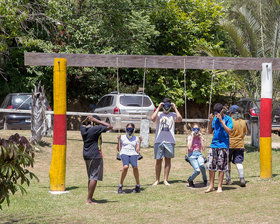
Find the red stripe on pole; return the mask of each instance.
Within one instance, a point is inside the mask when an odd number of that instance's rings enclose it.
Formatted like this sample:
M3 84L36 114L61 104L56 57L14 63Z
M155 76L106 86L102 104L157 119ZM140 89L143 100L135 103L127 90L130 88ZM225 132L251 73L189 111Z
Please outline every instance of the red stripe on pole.
M66 115L64 114L55 114L54 117L54 122L53 139L53 144L56 145L66 145L66 133L67 129L66 124Z
M261 98L260 118L260 137L271 137L271 115L272 103L272 99L270 98Z

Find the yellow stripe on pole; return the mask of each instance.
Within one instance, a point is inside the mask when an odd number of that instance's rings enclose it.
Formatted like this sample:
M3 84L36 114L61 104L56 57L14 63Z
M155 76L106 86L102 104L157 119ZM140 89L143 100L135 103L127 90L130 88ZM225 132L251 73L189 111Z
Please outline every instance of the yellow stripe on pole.
M53 191L65 191L65 182L66 168L65 163L66 165L66 145L53 145L52 158L50 170L49 174L50 178L50 190Z
M54 90L53 88L54 96L54 114L65 114L66 112L66 70L67 60L64 58L55 58L54 61L54 77L53 84Z
M260 137L260 178L263 179L271 178L272 176L272 152L271 141L271 137Z

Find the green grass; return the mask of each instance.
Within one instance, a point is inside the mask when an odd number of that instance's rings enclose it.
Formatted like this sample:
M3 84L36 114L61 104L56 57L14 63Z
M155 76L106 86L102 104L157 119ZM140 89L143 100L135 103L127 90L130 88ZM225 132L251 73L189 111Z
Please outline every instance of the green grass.
M170 177L171 186L160 185L155 187L151 185L155 180L153 148L141 149L141 153L145 158L139 162L140 179L143 191L139 194L129 193L120 195L116 193L122 167L121 162L115 159L116 153L116 133L109 133L103 134L104 180L98 183L94 198L101 203L94 205L86 205L85 201L87 193L87 178L85 165L82 156L82 142L79 131L68 131L67 150L67 163L66 186L69 193L61 195L50 195L49 190L49 172L52 148L52 138L44 138L42 143L39 147L41 151L36 153L34 172L39 178L41 182L32 181L31 186L26 188L29 193L22 196L19 192L11 197L11 203L9 207L5 205L0 213L0 223L131 223L257 223L279 223L280 199L279 185L280 181L280 151L276 148L272 150L273 160L273 178L269 180L259 180L259 153L257 149L246 145L247 150L244 163L246 184L246 188L240 188L237 171L234 166L232 171L233 185L223 187L223 194L218 194L214 192L208 194L204 193L205 188L189 188L185 186L187 178L192 172L191 166L184 161L185 147L185 135L176 135L175 157L172 161L172 166ZM134 188L135 184L131 169L129 169L124 188L128 191ZM9 136L16 131L0 131L0 137ZM273 135L273 144L280 141L280 137ZM23 135L29 137L30 133L26 131L17 131ZM202 181L201 174L195 179L196 183ZM153 133L150 137L150 144L152 145L154 138ZM207 136L207 145L209 145L211 136ZM246 136L246 143L249 144L250 138Z

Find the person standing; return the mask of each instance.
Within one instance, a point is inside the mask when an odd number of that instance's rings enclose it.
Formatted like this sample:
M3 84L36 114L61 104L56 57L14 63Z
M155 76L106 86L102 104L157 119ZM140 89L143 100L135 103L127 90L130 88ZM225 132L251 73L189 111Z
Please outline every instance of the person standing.
M164 183L166 186L171 185L168 183L168 179L171 167L171 158L174 158L174 154L175 138L174 134L175 130L175 122L182 122L182 117L177 109L176 105L168 98L164 98L163 102L159 104L156 110L151 117L151 121L156 122L156 130L154 146L154 157L156 160L155 170L156 172L156 180L154 186L159 184L163 158L164 158L165 162L164 173ZM173 108L175 112L170 112L171 108ZM159 112L162 108L164 112Z
M98 203L92 199L98 181L103 181L103 158L101 150L101 133L105 132L114 128L109 124L105 122L102 122L98 116L88 116L84 121L83 119L80 129L84 144L83 147L83 156L86 165L88 177L88 195L86 201L87 204L95 204Z
M207 186L207 181L206 170L204 164L204 157L200 151L205 150L204 139L200 131L200 128L198 124L193 124L191 133L188 137L187 141L188 151L188 160L194 170L193 174L188 178L189 187L195 187L194 183L193 182L196 177L201 173L203 178L204 186Z
M118 141L117 150L119 151L123 166L120 182L118 189L118 193L123 193L123 184L125 177L126 177L129 166L129 164L131 164L136 182L136 186L134 190L132 191L135 193L140 193L140 187L139 174L138 167L137 163L139 154L140 146L140 139L136 136L134 135L135 125L132 123L130 123L126 125L126 135L118 135Z
M231 117L226 115L223 109L223 105L217 102L214 106L214 115L212 114L209 115L209 121L210 119L208 130L209 134L213 133L213 137L208 156L208 163L209 177L210 183L208 188L204 193L208 193L215 190L214 188L215 172L219 170L218 179L218 186L217 193L222 193L222 188L223 180L225 171L228 170L229 148L229 135L232 131L233 125Z
M231 162L235 164L238 171L239 176L240 180L240 186L245 188L246 184L244 177L244 170L242 162L244 161L244 137L246 136L247 132L247 127L245 122L241 117L241 112L240 108L236 105L232 105L228 111L232 119L233 123L233 127L232 131L229 136L230 137L229 156L229 168L227 172L226 170L226 180L225 184L229 185L232 184L231 179Z

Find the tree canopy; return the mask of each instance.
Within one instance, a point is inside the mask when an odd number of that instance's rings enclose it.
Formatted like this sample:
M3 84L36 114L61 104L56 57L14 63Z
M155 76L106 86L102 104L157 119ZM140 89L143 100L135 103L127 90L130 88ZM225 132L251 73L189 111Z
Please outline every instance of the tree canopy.
M217 0L153 0L63 0L21 0L17 1L7 0L0 3L0 40L1 44L0 67L0 83L3 87L1 93L2 99L8 92L28 92L39 80L45 87L47 96L50 102L52 101L52 67L25 67L23 63L23 53L32 51L39 52L73 53L105 54L180 55L205 55L201 50L204 46L220 52L229 52L228 37L220 25L220 21L226 16L227 7ZM68 68L67 75L67 93L69 103L77 100L86 104L95 103L103 95L116 89L116 69L104 68ZM183 71L175 70L161 70L151 69L147 71L146 84L146 93L152 97L154 103L159 103L165 95L171 97L179 107L184 104L184 82ZM187 70L187 98L198 103L205 103L209 100L210 90L211 71ZM120 69L120 92L136 92L143 82L143 69ZM227 72L216 72L213 94L214 98L223 95L228 95L236 92L240 87Z

